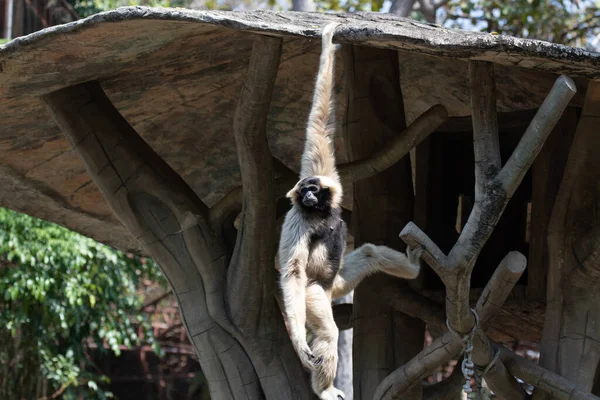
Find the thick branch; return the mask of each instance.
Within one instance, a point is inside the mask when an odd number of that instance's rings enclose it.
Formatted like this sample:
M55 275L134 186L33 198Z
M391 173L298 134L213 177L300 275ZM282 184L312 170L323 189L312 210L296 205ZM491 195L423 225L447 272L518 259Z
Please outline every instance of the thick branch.
M469 63L471 87L471 100L473 131L474 135L475 177L475 200L478 201L482 198L485 185L496 176L501 167L500 148L498 134L498 121L496 107L496 88L494 74L494 65L488 62L473 61Z
M473 319L469 310L468 297L470 286L470 276L474 265L481 250L497 224L509 200L520 183L551 130L575 92L575 86L570 78L562 76L558 79L534 118L526 132L504 168L483 189L482 198L476 201L468 220L457 242L448 255L449 269L456 269L456 284L447 287L447 311L450 322L454 328L461 332L467 332L473 324ZM478 132L473 132L477 148Z
M243 203L241 228L238 234L236 246L228 272L227 296L230 315L239 330L251 335L253 330L258 328L259 315L264 311L265 296L270 297L265 291L274 282L274 272L271 267L274 257L275 239L275 203L272 159L266 136L266 123L272 94L279 65L282 48L282 39L263 36L256 36L246 75L234 114L233 128L240 168L243 191Z
M414 248L422 247L424 249L422 257L440 277L443 281L446 273L447 265L446 267L447 257L439 248L417 225L412 222L409 222L402 231L399 236L409 247Z
M572 79L562 74L556 81L551 90L545 99L516 148L498 175L498 179L507 195L510 198L522 180L533 161L540 151L546 139L560 118L564 110L577 91L575 84Z
M451 332L447 332L437 339L408 363L397 369L382 381L378 387L374 399L400 399L406 390L414 383L431 373L436 368L458 355L462 349L462 342L460 337ZM516 252L511 252L503 260L488 283L478 301L477 313L481 315L480 322L483 327L487 326L490 320L501 307L524 270L523 256ZM436 311L436 307L432 305L430 312L425 315L431 320L427 323L438 326L443 322L439 320L441 316L440 310ZM504 388L507 381L506 375L494 375L502 381L495 387ZM415 312L412 304L402 312ZM399 296L397 306L407 305ZM482 351L489 351L487 345ZM416 298L412 301L421 301Z
M503 259L486 285L476 305L476 310L480 319L480 326L484 329L488 328L492 318L498 313L516 284L525 270L527 263L525 256L518 252L514 251L508 253Z
M184 318L186 329L197 350L201 352L200 363L216 398L241 398L249 393L260 396L261 390L257 376L241 344L241 339L229 321L225 309L223 294L226 253L222 243L212 233L205 219L208 210L178 174L151 149L111 104L98 83L90 82L66 88L46 95L43 100L49 111L84 163L89 174L98 186L116 216L144 246L149 254L158 262L169 281L176 296ZM224 372L232 361L246 371L241 380L230 381ZM218 352L218 348L231 349L226 354Z
M510 373L525 382L535 386L536 390L542 390L558 400L600 400L600 398L590 393L586 393L580 390L572 383L565 378L550 371L534 363L519 356L506 348L500 347L500 357Z
M405 392L414 384L421 381L425 377L432 373L434 369L448 362L459 355L463 348L461 339L457 336L450 332L448 332L435 340L415 357L401 367L397 369L385 378L378 386L373 399L381 400L401 399Z
M486 285L477 302L476 309L480 319L480 325L474 340L473 362L480 367L484 368L493 361L496 350L496 346L488 338L484 332L490 325L492 319L500 310L526 268L526 258L521 253L513 251L508 253L503 259ZM527 398L526 393L514 378L508 374L501 360L496 360L484 377L493 391L502 398L518 400Z
M416 119L411 125L398 135L390 142L370 157L340 165L338 169L341 177L344 182L353 182L374 176L396 164L402 158L409 153L411 149L420 143L436 130L448 117L447 111L444 106L438 104L432 107Z
M483 377L492 391L500 398L514 400L523 400L528 399L528 395L522 387L513 376L509 374L501 359L493 360L498 350L497 347L487 336L482 330L478 330L473 341L474 349L473 356L473 360L477 367L478 373L486 372Z

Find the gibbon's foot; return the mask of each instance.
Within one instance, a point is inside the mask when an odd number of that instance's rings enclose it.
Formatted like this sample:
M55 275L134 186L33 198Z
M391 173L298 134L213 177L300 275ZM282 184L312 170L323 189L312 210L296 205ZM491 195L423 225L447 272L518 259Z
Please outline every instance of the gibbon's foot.
M407 245L406 251L407 257L410 263L414 265L420 265L420 260L424 250L424 247L420 246L416 248L412 248L408 246Z
M338 389L333 386L330 386L330 387L319 394L319 398L322 400L345 400L345 395L342 391Z
M317 367L322 364L323 360L323 356L318 358L314 355L312 351L306 342L305 343L297 345L298 353L300 359L302 363L306 368L311 369Z

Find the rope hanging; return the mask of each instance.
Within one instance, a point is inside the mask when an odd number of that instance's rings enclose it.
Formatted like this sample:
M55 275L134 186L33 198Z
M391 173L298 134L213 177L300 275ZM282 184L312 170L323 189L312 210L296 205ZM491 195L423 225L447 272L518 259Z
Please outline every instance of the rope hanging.
M474 309L471 309L475 320L474 324L470 332L462 337L464 352L463 360L461 366L462 373L465 379L465 383L463 386L463 392L467 394L467 398L471 400L477 400L480 386L481 386L481 377L477 384L478 390L474 392L471 386L471 380L475 373L475 365L472 360L473 342L473 338L478 327L479 321L478 315ZM459 337L461 335L451 327L448 320L446 320L446 324L449 330ZM474 376L477 383L478 377Z

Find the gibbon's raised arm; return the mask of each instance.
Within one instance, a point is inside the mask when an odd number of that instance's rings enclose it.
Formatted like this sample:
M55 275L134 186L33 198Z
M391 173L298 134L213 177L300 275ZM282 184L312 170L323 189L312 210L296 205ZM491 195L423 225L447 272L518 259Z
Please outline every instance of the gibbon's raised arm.
M312 105L306 129L306 141L301 163L300 179L315 176L324 176L339 180L331 141L334 131L334 126L330 125L331 116L333 109L333 104L332 94L334 82L335 52L337 46L332 43L333 35L338 24L329 24L324 29L322 37L322 49L320 60L319 70L316 81Z

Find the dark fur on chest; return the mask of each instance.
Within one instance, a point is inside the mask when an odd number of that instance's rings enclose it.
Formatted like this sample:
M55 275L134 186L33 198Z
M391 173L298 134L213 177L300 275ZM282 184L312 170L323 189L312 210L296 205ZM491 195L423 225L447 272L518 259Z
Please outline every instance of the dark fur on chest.
M310 254L309 259L309 264L307 270L308 283L318 283L326 289L330 289L340 268L346 241L347 228L346 224L341 218L341 210L330 210L333 211L326 216L314 220L314 224L311 230L309 249ZM325 265L319 265L311 261L314 252L322 252L326 252L325 257Z

